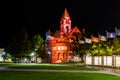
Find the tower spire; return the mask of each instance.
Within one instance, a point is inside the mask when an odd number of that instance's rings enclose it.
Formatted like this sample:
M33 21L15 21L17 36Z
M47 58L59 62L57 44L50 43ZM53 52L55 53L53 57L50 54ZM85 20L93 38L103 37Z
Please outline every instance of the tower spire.
M70 17L66 8L65 8L62 18L66 17Z

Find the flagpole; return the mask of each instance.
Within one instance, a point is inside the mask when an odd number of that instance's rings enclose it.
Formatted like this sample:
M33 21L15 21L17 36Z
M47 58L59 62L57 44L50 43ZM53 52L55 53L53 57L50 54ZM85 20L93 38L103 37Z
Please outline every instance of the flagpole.
M101 42L100 37L100 33L98 33L98 38L100 43Z
M115 32L117 35L117 27L115 27Z
M106 38L108 38L107 31L106 29Z
M106 32L107 34L107 29Z

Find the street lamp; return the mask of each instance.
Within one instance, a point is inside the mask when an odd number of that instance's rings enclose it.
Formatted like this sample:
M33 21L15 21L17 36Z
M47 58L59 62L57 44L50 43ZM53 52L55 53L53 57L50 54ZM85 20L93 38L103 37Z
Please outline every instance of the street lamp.
M5 63L6 54L3 50L2 55L4 61Z
M4 55L5 55L5 52L1 53Z
M36 54L33 52L32 51L31 56L34 56Z
M31 54L31 62L34 62L34 57L35 53L33 51Z
M48 52L49 56L49 62L51 65L52 58L50 49Z
M51 53L49 50L48 52L49 56Z

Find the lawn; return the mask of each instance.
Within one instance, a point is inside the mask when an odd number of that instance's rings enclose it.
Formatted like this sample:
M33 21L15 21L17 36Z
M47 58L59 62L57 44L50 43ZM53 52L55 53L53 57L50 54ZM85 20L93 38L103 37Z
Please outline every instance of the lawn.
M6 66L10 68L21 69L45 69L58 70L97 70L94 68L90 68L83 66L69 65L61 64L63 65L57 64L33 64L25 63L27 64L23 63L16 63L18 64L13 63L5 64L7 63L3 64L0 64L0 66Z
M107 80L120 80L120 76L118 76L107 74L97 73L93 73L77 72L44 72L40 71L39 73L39 71L35 72L29 71L0 71L0 80L39 80L37 79L42 80L104 80L102 79ZM6 66L11 68L24 69L44 69L59 70L91 70L95 71L97 69L91 68L90 68L83 66L78 66L74 65L70 66L69 65L49 64L30 64L16 63L18 64L12 63L3 63L1 64L0 65L1 66Z
M107 80L120 80L120 77L118 76L107 74L93 73L87 73L73 72L35 72L27 71L29 72L23 71L0 71L0 80L104 80L102 79Z

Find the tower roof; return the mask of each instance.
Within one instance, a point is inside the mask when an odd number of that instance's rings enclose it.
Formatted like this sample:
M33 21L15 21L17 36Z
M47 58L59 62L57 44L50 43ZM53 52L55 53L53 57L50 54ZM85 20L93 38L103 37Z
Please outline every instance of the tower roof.
M62 18L65 17L70 17L66 8L65 8Z

